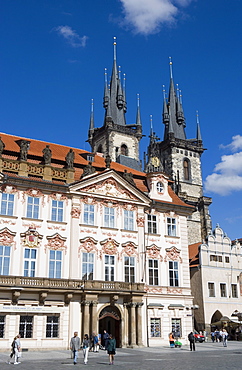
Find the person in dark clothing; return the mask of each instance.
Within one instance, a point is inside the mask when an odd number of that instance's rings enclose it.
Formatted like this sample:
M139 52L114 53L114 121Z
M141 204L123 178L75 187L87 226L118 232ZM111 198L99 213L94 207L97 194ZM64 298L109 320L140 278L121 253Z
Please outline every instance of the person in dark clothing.
M109 337L109 334L105 331L107 330L104 330L103 339L105 349L107 350L108 341Z
M114 339L111 333L109 336L107 347L107 349L106 347L109 357L109 365L113 365L114 363L114 356L116 353L116 342L115 337Z
M195 351L195 338L193 334L193 332L190 332L188 336L188 339L190 343L190 350L193 351L191 350Z

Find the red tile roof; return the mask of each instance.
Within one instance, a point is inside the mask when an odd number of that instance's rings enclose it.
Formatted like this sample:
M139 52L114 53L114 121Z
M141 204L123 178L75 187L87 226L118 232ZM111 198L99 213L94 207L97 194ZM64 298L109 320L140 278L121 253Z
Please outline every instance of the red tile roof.
M201 242L197 242L199 243L195 243L188 246L189 250L189 261L190 267L194 267L199 265L199 246L203 243Z

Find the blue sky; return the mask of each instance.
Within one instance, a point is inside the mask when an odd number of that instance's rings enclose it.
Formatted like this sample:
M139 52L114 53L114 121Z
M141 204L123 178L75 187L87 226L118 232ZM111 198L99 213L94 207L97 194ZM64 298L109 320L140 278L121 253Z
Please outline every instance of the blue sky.
M198 111L204 145L207 149L202 156L203 178L206 186L205 195L213 197L213 203L210 209L214 228L218 222L231 239L242 238L242 140L241 123L242 119L241 100L242 79L241 68L242 50L241 46L242 34L241 22L242 4L240 0L110 0L10 0L0 2L1 52L1 88L0 105L1 131L12 134L91 150L86 142L90 113L91 99L94 99L94 111L96 128L103 124L104 110L102 106L104 83L104 67L111 73L113 57L113 37L117 36L117 60L122 72L126 73L127 123L135 123L137 93L140 94L141 117L145 136L140 146L141 160L148 143L150 119L152 113L154 130L159 137L163 138L163 125L161 121L163 93L161 85L169 86L169 57L172 56L174 81L182 91L187 137L192 139L196 133L196 111Z

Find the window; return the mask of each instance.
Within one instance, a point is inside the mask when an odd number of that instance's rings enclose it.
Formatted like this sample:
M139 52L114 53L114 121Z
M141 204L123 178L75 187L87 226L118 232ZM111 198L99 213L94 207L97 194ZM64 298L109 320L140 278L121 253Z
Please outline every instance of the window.
M124 229L127 230L132 230L130 231L134 230L134 212L129 210L124 210Z
M105 255L105 281L114 281L114 270L115 260L115 256L107 255Z
M157 191L161 193L162 192L164 191L164 187L162 183L160 182L159 181L156 185Z
M128 149L126 145L124 144L122 144L121 147L121 155L129 156L128 155Z
M222 262L222 256L216 255L210 255L210 261Z
M152 215L148 214L147 216L148 224L148 233L151 233L156 234L157 232L157 222L156 215Z
M6 215L11 216L13 215L14 203L14 194L2 193L1 204L1 215Z
M161 337L161 322L160 318L151 318L150 321L150 337Z
M94 225L94 205L86 204L84 204L84 224L90 225Z
M148 260L149 268L149 285L158 285L158 260L154 259L150 259Z
M33 316L20 316L19 333L20 334L22 338L32 338L33 326Z
M58 338L59 334L59 316L47 316L46 329L46 338Z
M231 288L232 298L238 298L237 288L237 284L231 284Z
M27 202L27 218L39 219L39 198L29 196Z
M169 280L170 286L179 286L178 268L178 262L176 261L169 261Z
M0 245L0 275L9 275L10 257L10 255L11 247L9 246Z
M61 278L62 259L62 251L60 251L50 250L49 270L49 278Z
M215 288L214 283L208 283L209 298L210 297L215 297Z
M190 180L190 163L188 159L184 159L183 164L184 180Z
M230 261L228 256L225 256L225 263L229 263L229 261Z
M25 248L24 255L24 276L29 277L35 277L35 272L36 258L37 250L35 249Z
M51 217L51 221L54 221L63 222L63 207L64 203L63 201L53 200L52 201L52 208Z
M172 318L172 332L174 337L178 337L178 338L182 336L181 319Z
M104 207L104 225L105 227L114 228L114 208L106 207Z
M2 316L1 314L0 319L0 338L4 338L5 324L5 316Z
M129 257L125 256L124 259L124 268L125 282L134 283L135 281L135 257Z
M94 262L94 254L92 253L86 253L86 252L82 254L82 279L85 280L93 280Z
M177 219L168 217L167 220L167 234L170 236L176 236L176 220Z
M226 286L226 284L224 283L220 283L220 293L221 297L227 297Z

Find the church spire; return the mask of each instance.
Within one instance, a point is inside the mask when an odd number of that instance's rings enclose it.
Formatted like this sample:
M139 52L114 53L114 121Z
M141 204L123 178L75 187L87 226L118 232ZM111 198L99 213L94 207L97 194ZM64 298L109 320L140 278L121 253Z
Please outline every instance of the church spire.
M93 136L94 128L94 101L92 98L91 103L91 108L90 121L88 135L88 141L91 141Z
M198 111L196 111L197 123L197 131L196 138L198 141L202 141L202 138L200 128L199 118Z

